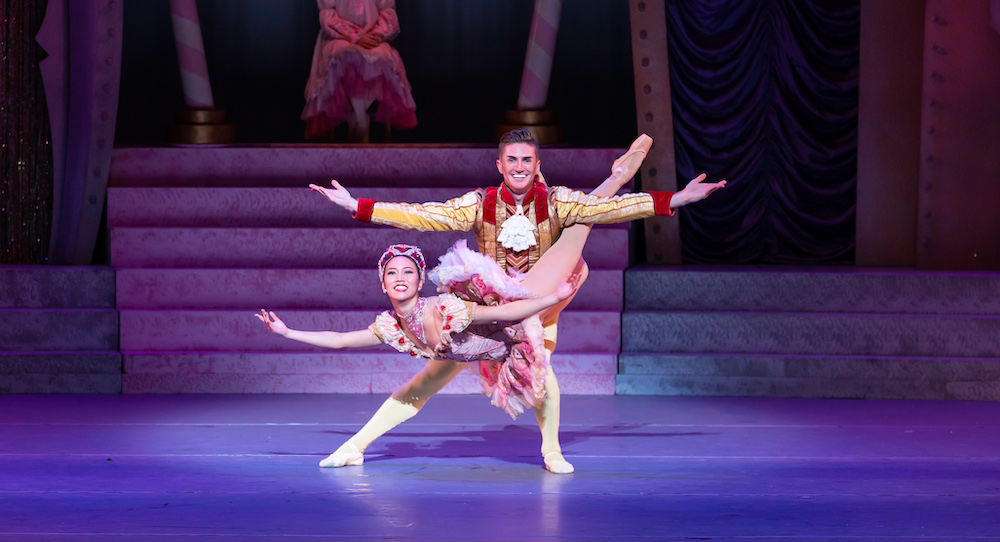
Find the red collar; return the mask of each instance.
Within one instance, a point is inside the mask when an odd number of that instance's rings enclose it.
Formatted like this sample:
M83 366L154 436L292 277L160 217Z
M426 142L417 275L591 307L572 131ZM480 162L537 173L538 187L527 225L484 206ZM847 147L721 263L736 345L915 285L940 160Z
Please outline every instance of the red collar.
M547 191L545 184L535 181L523 200L527 204L533 201L535 205L536 223L541 223L548 219ZM516 205L513 195L509 190L505 183L500 186L499 192L500 198L509 205Z

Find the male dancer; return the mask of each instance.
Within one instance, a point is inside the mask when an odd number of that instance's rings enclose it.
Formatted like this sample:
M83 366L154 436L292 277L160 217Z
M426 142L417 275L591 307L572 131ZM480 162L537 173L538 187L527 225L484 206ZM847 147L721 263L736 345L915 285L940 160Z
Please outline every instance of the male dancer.
M313 190L320 192L332 202L351 212L356 219L410 230L429 231L475 231L480 252L496 260L502 268L526 272L566 229L574 235L588 235L592 224L621 222L657 215L673 215L674 209L703 199L727 182L703 183L704 174L694 179L681 191L640 193L614 196L622 185L635 174L653 140L641 135L627 153L616 161L611 176L596 190L589 195L563 187L548 187L541 176L537 142L527 130L519 129L504 134L500 141L497 167L504 180L500 186L476 190L443 203L386 203L368 199L356 199L334 179L331 188L309 185ZM573 473L574 467L562 457L558 436L560 395L557 380L550 366L546 381L546 400L535 412L542 436L541 452L546 469L557 474ZM540 313L545 332L545 352L550 356L556 345L558 315L570 299ZM400 403L399 412L376 412L369 424L375 423L383 432L413 416L419 408ZM421 388L437 392L458 374L422 375ZM575 271L586 277L585 264L581 258Z

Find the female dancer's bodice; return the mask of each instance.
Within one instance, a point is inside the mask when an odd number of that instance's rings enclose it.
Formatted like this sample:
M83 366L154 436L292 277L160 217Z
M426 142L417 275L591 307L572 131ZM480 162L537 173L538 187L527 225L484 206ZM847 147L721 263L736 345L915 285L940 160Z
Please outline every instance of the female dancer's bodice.
M446 293L435 297L420 299L406 317L401 317L394 311L385 311L378 315L371 328L381 341L415 357L431 358L464 362L483 361L501 361L508 357L515 345L525 340L521 323L501 323L471 324L476 304L462 300L453 294Z

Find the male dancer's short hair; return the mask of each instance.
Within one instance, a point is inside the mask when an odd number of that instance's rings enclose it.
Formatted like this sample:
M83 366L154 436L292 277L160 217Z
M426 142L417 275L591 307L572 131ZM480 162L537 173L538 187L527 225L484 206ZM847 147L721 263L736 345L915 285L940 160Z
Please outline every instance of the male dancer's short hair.
M516 129L507 132L502 135L499 141L498 154L499 158L503 159L503 153L506 146L517 143L527 143L534 147L536 158L538 158L539 152L539 145L529 130L525 129Z

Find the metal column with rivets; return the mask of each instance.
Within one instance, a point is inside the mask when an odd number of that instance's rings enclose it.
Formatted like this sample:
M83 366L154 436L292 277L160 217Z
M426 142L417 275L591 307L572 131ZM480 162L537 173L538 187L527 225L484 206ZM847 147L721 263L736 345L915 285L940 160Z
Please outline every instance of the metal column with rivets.
M987 0L964 1L926 0L924 28L922 106L918 202L916 264L918 268L1000 270L1000 98L1000 35L991 23L991 3Z
M630 15L637 118L638 131L653 137L654 144L640 171L642 190L647 191L673 191L677 190L668 58L666 16L664 0L630 0ZM655 265L677 265L681 263L679 224L675 217L654 217L644 220L647 263Z

